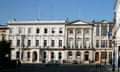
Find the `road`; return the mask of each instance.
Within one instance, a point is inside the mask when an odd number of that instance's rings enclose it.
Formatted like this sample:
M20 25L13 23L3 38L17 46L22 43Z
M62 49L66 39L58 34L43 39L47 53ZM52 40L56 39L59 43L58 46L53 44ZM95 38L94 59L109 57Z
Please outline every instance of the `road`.
M19 67L13 68L4 69L0 70L0 72L109 72L111 71L106 71L106 68L103 66L101 66L101 69L98 65L96 70L96 65L87 65L73 64L64 64L57 66L53 65L49 66L47 66L43 64L23 64Z

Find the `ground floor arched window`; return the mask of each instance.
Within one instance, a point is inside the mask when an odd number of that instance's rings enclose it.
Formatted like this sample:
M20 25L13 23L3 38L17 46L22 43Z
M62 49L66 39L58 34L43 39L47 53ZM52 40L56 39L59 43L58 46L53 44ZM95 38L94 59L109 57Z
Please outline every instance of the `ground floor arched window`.
M36 51L32 53L34 54L31 56L33 56L32 59L33 62L37 61L37 52Z
M67 55L68 57L66 58L71 59L72 59L72 52L70 50Z
M80 60L80 52L76 52L76 59L79 60Z
M84 53L84 60L87 61L89 60L89 53L90 52L86 51Z

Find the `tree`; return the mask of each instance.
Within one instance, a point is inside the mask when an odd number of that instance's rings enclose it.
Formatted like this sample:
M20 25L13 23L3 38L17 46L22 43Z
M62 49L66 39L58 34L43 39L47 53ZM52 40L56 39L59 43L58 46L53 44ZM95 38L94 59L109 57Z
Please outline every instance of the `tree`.
M11 48L10 47L11 43L3 39L4 40L0 41L0 62L4 62L7 63L5 62L9 63L10 62L11 54L10 50Z

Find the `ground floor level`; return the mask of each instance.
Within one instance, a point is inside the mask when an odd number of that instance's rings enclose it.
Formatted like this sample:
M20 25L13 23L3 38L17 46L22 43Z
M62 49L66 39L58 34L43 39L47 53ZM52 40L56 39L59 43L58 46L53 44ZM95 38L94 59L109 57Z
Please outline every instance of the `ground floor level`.
M79 63L83 64L98 63L103 63L110 64L112 60L112 50L61 50L63 49L59 50L46 50L48 49L44 50L36 49L22 50L18 49L20 50L15 49L11 51L11 59L15 60L15 59L19 60L18 59L23 63L47 63L52 60L55 60L60 62L61 63L72 63L73 61L77 61Z

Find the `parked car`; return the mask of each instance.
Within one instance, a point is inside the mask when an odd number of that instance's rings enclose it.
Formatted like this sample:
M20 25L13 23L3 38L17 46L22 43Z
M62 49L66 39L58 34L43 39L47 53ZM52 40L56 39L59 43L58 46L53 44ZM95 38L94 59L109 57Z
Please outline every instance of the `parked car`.
M73 59L72 64L78 64L78 61L74 60Z
M46 65L47 66L58 66L60 64L59 61L55 60L53 60L49 61Z

